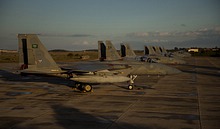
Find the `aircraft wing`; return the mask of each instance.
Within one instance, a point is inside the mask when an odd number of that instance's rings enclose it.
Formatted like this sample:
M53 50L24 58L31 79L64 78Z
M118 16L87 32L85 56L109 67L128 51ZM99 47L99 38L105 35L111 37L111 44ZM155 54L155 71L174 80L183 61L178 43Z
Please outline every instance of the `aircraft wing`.
M71 64L63 64L61 65L61 69L68 71L68 72L71 71L71 73L82 73L95 72L105 70L111 69L110 68L109 66L105 64L91 63L78 62L74 62L74 64L70 63Z
M121 69L125 69L130 68L130 66L125 64L117 63L104 62L94 61L90 61L86 62L77 62L65 64L59 64L62 70L68 71L68 73L73 73L77 74L77 73L81 74L80 73L99 72L107 72Z

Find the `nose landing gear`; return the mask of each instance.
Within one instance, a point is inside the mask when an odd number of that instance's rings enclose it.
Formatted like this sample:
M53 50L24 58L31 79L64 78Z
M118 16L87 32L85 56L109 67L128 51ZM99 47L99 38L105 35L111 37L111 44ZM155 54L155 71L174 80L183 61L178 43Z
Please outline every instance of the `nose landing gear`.
M133 90L134 86L134 81L137 77L137 75L129 75L130 79L130 83L129 81L130 85L129 83L128 88L130 90Z

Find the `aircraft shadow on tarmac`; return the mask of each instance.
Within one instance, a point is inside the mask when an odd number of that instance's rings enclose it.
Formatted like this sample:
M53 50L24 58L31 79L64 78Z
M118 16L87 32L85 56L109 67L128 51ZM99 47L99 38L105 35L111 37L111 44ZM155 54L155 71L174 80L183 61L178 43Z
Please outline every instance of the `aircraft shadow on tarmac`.
M193 71L187 70L183 70L183 72L190 73L199 74L203 75L212 76L220 77L220 73L213 73L215 72L210 73L202 71Z
M149 89L156 89L154 88L153 87L149 85L145 85L141 84L142 85L136 84L138 85L134 85L134 90L138 90ZM123 89L127 89L124 85L114 84L112 85L119 87Z
M57 84L66 86L70 87L74 87L74 82L70 80L63 78L56 77L40 76L30 75L22 76L19 74L14 73L4 70L0 70L0 79L4 81L17 82L46 82L52 84Z
M220 68L205 66L190 65L188 64L180 64L176 66L181 68L177 68L180 69L182 72L191 73L205 75L209 76L213 76L220 77ZM195 70L198 69L200 70ZM189 68L191 69L188 69Z
M18 82L31 82L35 83L40 82L45 82L50 84L54 84L58 85L57 84L62 86L66 86L70 88L76 88L75 86L75 82L71 80L60 77L48 76L43 76L31 75L27 75L23 76L19 74L14 73L4 70L0 70L0 79L4 81L7 81L15 83ZM127 89L126 84L122 86L120 86L120 88L128 90ZM72 90L75 92L82 92L79 90ZM94 89L99 89L100 87L95 86Z
M101 115L97 116L93 116L92 114L85 113L76 108L64 106L61 104L53 104L55 105L51 105L51 107L54 112L55 113L51 116L55 119L52 121L43 121L44 117L45 116L41 116L42 120L37 122L38 123L33 123L25 122L26 120L20 122L13 126L13 128L19 129L23 129L23 128L27 129L31 128L32 129L49 128L53 128L53 127L57 128L68 129L75 129L73 128L80 129L167 129L154 124L150 124L148 125L146 121L145 125L136 124L121 122L116 121L118 120L120 116L113 115L105 117L106 116Z
M147 125L132 125L132 123L116 122L114 122L118 119L118 116L110 116L110 118L106 118L105 116L94 116L90 114L86 113L84 113L78 109L61 105L51 105L51 107L54 111L55 112L54 117L59 125L66 129L78 128L87 129L94 129L92 128L99 129L105 129L103 128L110 129L156 129L154 128L162 129L166 129L162 127L158 127L157 125L153 125L152 127ZM111 118L117 118L116 120L111 120Z
M195 65L183 64L178 64L181 66L187 66L196 68L200 68L212 70L216 70L216 71L220 70L220 68L213 67L207 66L199 66Z
M75 82L71 80L66 79L61 77L42 76L32 75L28 75L22 76L22 75L11 72L4 70L0 70L0 79L4 81L9 81L14 83L19 82L34 82L32 83L39 82L45 82L50 84L54 84L64 86L66 86L70 88L75 88ZM134 90L154 89L151 85L145 84L141 84L137 83L134 88ZM114 83L112 84L122 89L124 89L128 92L127 87L128 84L126 82L124 83ZM160 79L157 76L153 77L154 76L150 77L155 79L153 80L157 80L153 83L155 83ZM102 87L96 86L95 85L94 90L97 89L101 88ZM72 90L75 92L80 92L82 91L76 90ZM106 83L105 85L107 85ZM110 85L112 85L111 83Z

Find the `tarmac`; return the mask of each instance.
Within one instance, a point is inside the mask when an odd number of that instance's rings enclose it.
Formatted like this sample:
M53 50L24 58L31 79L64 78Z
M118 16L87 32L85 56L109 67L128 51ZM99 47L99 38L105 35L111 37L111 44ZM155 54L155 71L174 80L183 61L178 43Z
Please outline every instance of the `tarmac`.
M28 76L21 76L15 73L17 64L11 63L0 63L0 129L88 129L219 129L220 125L220 58L208 57L190 57L185 60L189 63L185 65L171 65L183 71L182 73L174 75L162 76L139 76L136 81L136 86L134 90L127 90L127 83L121 83L102 85L95 85L92 93L83 93L72 89L73 82L65 79L50 77Z

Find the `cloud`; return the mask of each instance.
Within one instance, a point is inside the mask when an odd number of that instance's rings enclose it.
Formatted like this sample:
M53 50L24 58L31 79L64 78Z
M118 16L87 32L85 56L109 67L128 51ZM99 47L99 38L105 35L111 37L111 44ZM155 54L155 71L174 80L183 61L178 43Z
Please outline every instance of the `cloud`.
M94 35L84 34L71 34L73 35L69 34L55 34L43 33L39 33L41 34L36 34L40 36L54 37L89 37Z
M75 35L70 35L70 37L89 37L93 35L85 34L73 34Z
M85 45L89 45L89 42L87 41L83 41L82 44Z
M173 34L173 32L161 32L155 31L157 32L135 32L127 34L128 37L159 37L168 36L172 36Z
M172 34L168 32L161 32L160 31L159 36L170 36Z
M153 32L137 32L129 33L125 36L136 38L141 38L158 37L192 37L190 38L197 37L213 37L220 36L220 25L219 27L205 28L201 28L197 30L191 31L184 31L186 32L178 31L173 31L171 32L167 31L161 32L157 31Z
M202 28L197 31L196 31L198 35L198 36L202 36L205 37L209 36L213 37L220 36L220 27L215 27L211 28Z
M162 39L153 39L151 40L145 40L145 42L157 43L161 42L160 43L164 42L162 43L169 42L168 40Z
M127 36L130 37L148 37L149 35L149 33L147 32L135 32L131 33L128 33Z
M97 41L90 40L84 39L81 39L77 40L72 41L71 45L72 43L72 45L85 46L90 46L97 45Z
M184 24L179 25L182 27L186 27L186 25Z
M157 31L137 32L129 33L126 35L126 39L128 43L129 42L136 45L133 45L137 47L137 48L134 49L142 49L143 45L147 45L146 44L150 45L154 45L165 46L169 48L173 48L174 46L181 47L195 47L193 46L202 47L212 47L219 46L220 38L220 26L215 26L217 27L210 27L204 28L206 27L201 28L191 31Z

